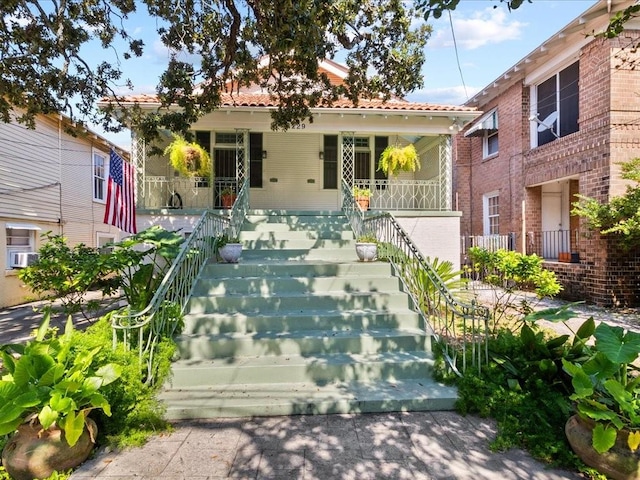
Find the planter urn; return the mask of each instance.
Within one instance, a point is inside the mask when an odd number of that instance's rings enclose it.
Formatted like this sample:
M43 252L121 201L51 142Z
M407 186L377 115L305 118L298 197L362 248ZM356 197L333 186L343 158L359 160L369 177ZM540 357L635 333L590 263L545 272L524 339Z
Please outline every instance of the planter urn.
M64 471L76 467L85 461L94 447L94 441L97 429L94 421L87 417L85 428L77 443L73 447L69 446L61 429L55 426L43 431L39 422L22 424L17 431L9 440L2 452L2 464L14 480L28 480L46 478L50 476L53 471Z
M242 243L228 243L221 247L220 247L218 252L223 261L227 263L237 263L241 255L242 251Z
M360 261L366 262L370 262L375 260L377 256L377 243L373 243L357 242L355 246L356 253Z
M573 450L585 464L596 469L600 472L615 480L640 480L640 451L632 452L627 444L628 432L624 430L618 431L616 442L610 450L604 453L599 453L592 447L592 431L595 426L595 422L583 418L578 415L573 415L565 425L565 434Z

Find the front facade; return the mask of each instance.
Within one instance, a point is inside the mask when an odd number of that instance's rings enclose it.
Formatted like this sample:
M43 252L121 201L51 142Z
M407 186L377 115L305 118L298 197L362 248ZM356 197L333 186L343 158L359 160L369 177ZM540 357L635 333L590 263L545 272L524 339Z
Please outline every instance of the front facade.
M0 307L12 306L35 298L17 277L18 271L32 261L43 240L40 236L47 232L63 235L71 246L81 242L95 248L120 238L119 230L103 223L107 188L107 181L110 147L106 140L87 130L78 130L75 137L64 130L71 125L64 116L37 116L35 129L30 129L16 122L0 123L0 250L0 271L5 272L0 278Z
M195 140L211 154L214 173L212 179L180 176L170 165L166 156L152 156L143 141L134 137L132 157L138 168L138 229L159 224L188 232L205 208L222 208L222 192L229 189L237 193L245 182L249 183L249 208L256 210L341 210L344 184L348 190L355 185L372 190L371 211L392 211L406 230L416 238L424 254L459 263L459 253L452 239L459 237L459 213L454 211L452 200L452 135L478 115L476 108L433 105L394 100L384 103L377 101L362 101L357 107L346 101L338 101L331 107L315 109L313 122L303 122L287 132L272 131L270 112L276 105L269 95L256 89L226 97L222 107L192 125ZM421 170L388 178L377 170L378 157L389 144L403 146L412 143L420 156ZM340 66L329 61L320 65L337 78L346 73ZM130 99L150 109L155 106L152 96L137 96ZM171 134L166 131L161 149L172 139ZM425 228L432 232L425 238Z
M600 1L504 74L467 103L483 111L483 115L456 138L455 190L463 216L461 229L464 237L506 239L505 244L522 252L537 254L545 259L545 266L555 271L564 287L563 295L570 299L589 301L604 305L637 305L640 301L638 278L640 272L637 252L622 252L614 242L586 228L584 220L570 213L578 193L604 201L624 193L625 186L619 175L619 163L639 156L640 74L634 67L639 58L636 52L624 48L640 39L640 31L631 28L615 39L596 38L587 34L602 30L614 13L634 2L627 1Z

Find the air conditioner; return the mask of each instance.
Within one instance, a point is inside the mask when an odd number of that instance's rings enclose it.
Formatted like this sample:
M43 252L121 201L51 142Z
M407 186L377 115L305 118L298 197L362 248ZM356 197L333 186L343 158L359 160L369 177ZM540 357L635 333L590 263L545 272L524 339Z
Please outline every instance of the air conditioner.
M39 254L35 252L16 252L10 254L10 267L17 268L23 268L28 266L32 264L38 260Z

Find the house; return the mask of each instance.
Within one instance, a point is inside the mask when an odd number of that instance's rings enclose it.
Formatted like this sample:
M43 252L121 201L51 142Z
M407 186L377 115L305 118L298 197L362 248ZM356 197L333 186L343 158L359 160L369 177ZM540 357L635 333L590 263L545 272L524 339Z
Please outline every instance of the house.
M133 133L132 158L138 169L138 198L137 217L139 230L158 223L166 228L190 230L204 209L221 209L224 189L238 190L245 181L249 182L249 208L253 210L341 210L343 183L349 192L354 184L372 191L371 210L392 212L407 232L411 234L424 254L459 264L458 244L450 240L459 236L459 213L454 211L452 201L452 139L457 130L478 116L477 108L414 103L400 99L387 101L363 100L356 106L350 101L340 99L331 106L314 108L314 122L301 122L288 132L272 131L270 112L277 106L276 101L258 87L248 87L232 95L224 93L222 107L200 119L192 128L196 141L211 153L215 175L210 178L180 176L170 165L166 156L150 155L151 148ZM422 168L414 173L404 173L395 178L385 178L377 168L377 159L388 145L405 145L414 144L419 154ZM318 66L335 82L343 81L347 74L346 68L332 61L324 60ZM154 95L131 95L124 103L138 104L149 112L160 106ZM172 139L171 132L161 132L163 139L161 149Z
M462 212L461 229L464 236L475 236L485 239L507 237L518 251L537 254L545 258L545 266L555 272L564 287L563 295L568 299L585 300L602 305L638 305L640 301L639 279L640 267L637 252L623 252L609 239L587 229L584 220L571 214L572 205L578 193L604 201L625 191L624 181L620 180L618 163L640 155L640 74L635 67L640 57L635 50L625 48L640 41L640 32L632 21L618 38L608 39L592 36L593 32L602 31L615 13L635 2L626 0L603 0L598 2L489 84L464 105L480 109L484 114L466 127L455 139L455 158L454 193Z
M5 273L0 278L0 307L15 305L33 299L33 295L18 278L18 270L32 261L43 241L41 235L48 232L65 236L71 246L80 242L95 248L120 239L120 230L103 223L107 186L110 145L108 141L87 129L75 126L63 115L38 115L34 130L16 122L0 123L0 240L0 270ZM73 128L74 134L67 133Z

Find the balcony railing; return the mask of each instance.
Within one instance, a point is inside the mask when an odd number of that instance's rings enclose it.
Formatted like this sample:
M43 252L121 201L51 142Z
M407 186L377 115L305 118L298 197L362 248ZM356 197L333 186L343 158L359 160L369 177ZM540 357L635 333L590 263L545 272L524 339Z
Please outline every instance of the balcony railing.
M356 179L353 183L361 188L368 188L372 192L369 209L385 211L400 210L420 210L443 211L450 210L450 206L447 201L442 199L442 190L440 182L436 180L366 180Z
M504 235L461 236L461 254L466 255L469 248L476 247L480 247L493 252L501 249L506 250L515 250L515 233L511 232L511 233Z
M569 253L575 251L578 244L578 230L554 230L556 231L527 232L526 241L526 253L530 255L534 253L547 260L558 260L561 253Z
M174 209L217 209L222 208L221 192L228 188L238 193L238 184L236 178L216 178L212 183L208 178L196 177L187 178L183 177L147 176L145 179L142 194L138 196L138 207L144 209L159 209L163 208Z

